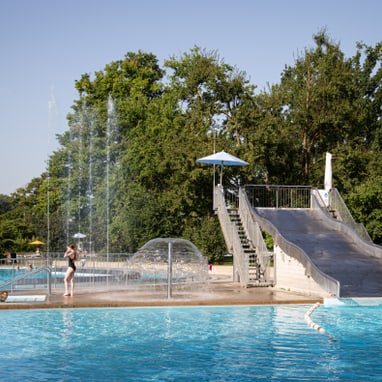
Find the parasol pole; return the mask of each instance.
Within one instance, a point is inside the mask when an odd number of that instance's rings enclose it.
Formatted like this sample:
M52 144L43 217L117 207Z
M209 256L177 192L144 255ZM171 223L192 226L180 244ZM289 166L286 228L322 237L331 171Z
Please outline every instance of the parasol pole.
M216 166L214 163L213 168L213 207L215 210L215 195L216 179Z
M216 208L215 203L215 196L216 178L216 166L217 165L213 164L213 206L214 210ZM216 131L215 129L213 136L213 149L214 155L216 152Z
M213 164L213 190L215 189L216 183L216 166L217 165ZM214 148L213 146L213 152L215 155L216 151L216 131L214 131L214 136L213 134L214 139L213 144Z

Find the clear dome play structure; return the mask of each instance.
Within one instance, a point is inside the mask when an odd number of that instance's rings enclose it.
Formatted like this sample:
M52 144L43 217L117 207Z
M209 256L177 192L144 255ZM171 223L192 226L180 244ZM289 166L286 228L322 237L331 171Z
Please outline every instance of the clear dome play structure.
M173 290L200 290L208 284L208 266L207 257L203 255L193 243L185 239L177 238L157 238L149 241L142 247L129 259L127 267L127 272L134 281L134 285L141 286L153 286L157 289L167 289L167 294L170 298Z

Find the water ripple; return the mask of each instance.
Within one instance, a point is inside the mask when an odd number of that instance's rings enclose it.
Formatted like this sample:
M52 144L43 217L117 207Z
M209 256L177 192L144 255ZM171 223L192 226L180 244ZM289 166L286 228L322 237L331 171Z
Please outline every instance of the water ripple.
M118 381L123 380L146 381L260 381L266 379L278 381L337 380L346 381L357 380L361 381L376 380L382 376L382 366L379 355L382 344L380 337L382 308L376 307L321 307L314 312L314 319L336 336L336 343L306 325L304 315L309 306L286 305L282 306L191 307L94 309L16 311L0 311L0 317L5 322L14 322L13 329L3 333L0 348L3 363L8 366L0 371L0 379L10 381L29 380L67 380Z

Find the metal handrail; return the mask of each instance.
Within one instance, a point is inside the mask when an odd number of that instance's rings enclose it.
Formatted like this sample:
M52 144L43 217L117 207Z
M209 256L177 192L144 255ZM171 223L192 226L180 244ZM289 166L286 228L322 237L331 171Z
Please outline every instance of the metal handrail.
M315 266L307 255L302 249L290 242L280 234L276 228L269 222L258 215L255 208L250 209L254 220L257 221L261 228L273 236L274 240L285 253L299 261L303 266L311 277L328 292L339 297L340 290L340 286L338 281L323 272ZM302 187L300 191L298 187L291 186L295 196L302 192L302 198L297 198L294 200L300 200L304 202L299 205L294 204L294 206L289 208L311 208L320 204L320 201L316 199L317 197L317 190L315 190L310 187ZM250 186L244 186L247 197L249 192L248 203L251 203L251 197L258 205L252 207L265 208L270 207L267 203L260 203L264 205L260 205L259 200L253 199L253 193L250 192L254 189L252 185ZM270 190L276 190L281 188L288 194L287 188L290 186L266 186ZM309 199L306 194L306 189L309 189ZM288 208L286 205L282 208ZM309 200L309 207L307 202Z
M329 193L329 201L330 209L336 213L338 219L351 226L361 237L363 239L367 241L372 242L372 240L369 235L365 227L362 223L357 223L352 216L343 199L337 189L331 189Z
M0 290L5 290L8 286L12 292L15 290L15 287L19 281L24 280L32 276L45 271L48 273L47 278L47 285L48 295L51 295L52 283L51 273L51 269L49 266L46 266L31 270L8 281L4 283L0 284Z
M243 188L240 188L239 195L239 214L240 214L244 229L252 244L256 249L257 258L261 269L264 274L264 279L275 284L276 280L276 273L273 266L271 269L270 262L274 255L274 252L269 251L264 241L260 227L252 215L252 207L249 202L247 195Z
M237 271L239 275L241 285L246 286L248 282L248 260L244 252L242 247L240 238L234 224L230 219L229 214L227 210L226 203L224 195L224 191L223 186L219 185L214 187L214 196L215 206L218 212L218 216L223 233L224 238L228 249L232 252L234 260L234 267Z

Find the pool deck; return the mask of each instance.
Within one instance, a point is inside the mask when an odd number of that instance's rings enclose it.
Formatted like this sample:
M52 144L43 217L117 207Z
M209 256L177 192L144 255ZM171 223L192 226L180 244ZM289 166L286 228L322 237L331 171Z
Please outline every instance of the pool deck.
M318 302L323 302L323 298L318 296L309 296L299 293L274 288L264 287L242 288L239 284L232 281L231 271L230 267L219 267L215 266L210 274L209 284L203 290L183 291L172 290L169 297L167 289L163 290L146 289L140 288L107 291L76 288L74 296L63 297L63 289L55 289L49 297L44 291L38 291L10 293L9 296L19 296L20 301L0 303L0 309L11 309L76 308L116 307L169 306L200 306L223 305L255 305L278 304L312 304ZM46 295L45 301L28 301L29 297L35 296L40 297ZM25 302L21 299L25 295Z

